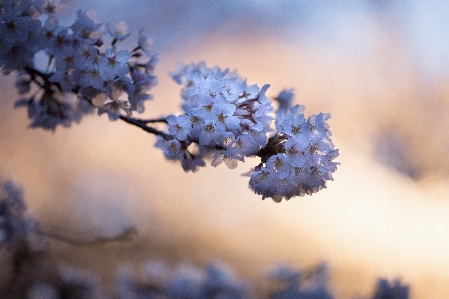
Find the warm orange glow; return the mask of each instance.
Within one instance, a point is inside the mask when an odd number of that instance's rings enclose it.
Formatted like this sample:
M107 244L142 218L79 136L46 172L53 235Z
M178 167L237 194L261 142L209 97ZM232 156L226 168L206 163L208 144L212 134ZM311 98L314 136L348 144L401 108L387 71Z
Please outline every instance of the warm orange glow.
M296 265L311 265L322 260L327 260L333 273L336 291L345 299L356 293L366 294L372 287L376 277L400 278L412 287L412 299L445 299L449 296L449 245L449 187L444 173L449 167L446 157L447 141L447 77L432 85L426 85L391 28L377 17L362 23L372 42L371 52L356 51L347 53L340 48L329 48L307 33L292 41L276 36L252 37L223 34L219 30L204 37L195 47L191 44L161 53L161 63L156 71L160 81L154 93L155 100L146 105L146 116L156 117L180 112L179 87L166 75L180 61L187 62L205 60L208 64L236 70L252 84L272 84L266 95L273 97L284 87L296 89L296 102L306 105L306 115L321 112L332 112L330 122L334 142L340 150L339 167L328 187L317 194L277 204L252 193L248 187L248 178L239 176L258 163L250 159L231 171L224 164L216 168L209 166L194 174L185 174L179 165L165 161L161 152L154 148L155 137L120 122L110 123L105 115L88 117L70 129L58 128L55 134L25 128L28 123L24 109L12 110L13 100L18 98L13 89L13 77L1 78L2 93L0 104L0 176L10 178L22 185L31 210L43 226L76 235L88 234L92 235L113 234L130 225L137 226L141 237L133 243L99 248L73 248L59 244L54 244L54 258L103 272L108 283L114 268L123 261L137 263L152 257L160 257L175 262L184 259L200 263L213 259L229 262L241 273L249 275L266 270L274 263L286 261ZM410 140L405 150L423 174L420 180L413 180L374 159L377 135L388 131ZM350 31L351 27L341 19L341 30ZM353 20L361 21L360 16L353 14Z

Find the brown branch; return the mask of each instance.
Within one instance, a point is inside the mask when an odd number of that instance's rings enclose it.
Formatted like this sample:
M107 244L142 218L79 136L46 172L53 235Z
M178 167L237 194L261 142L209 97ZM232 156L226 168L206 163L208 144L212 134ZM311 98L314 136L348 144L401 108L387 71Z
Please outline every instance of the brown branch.
M167 120L165 119L167 118L159 118L157 119L140 119L141 122L148 123L163 123L168 124Z
M115 236L105 237L97 237L93 239L89 240L83 240L52 232L48 232L43 230L39 228L36 230L38 234L63 242L76 246L86 246L99 245L109 243L126 241L130 241L133 236L137 234L137 230L133 227L131 227L126 229L121 233Z
M137 119L130 117L122 115L120 115L119 118L129 124L136 126L149 133L159 136L163 137L166 140L170 140L174 138L173 136L146 125L147 122L148 124L148 121Z

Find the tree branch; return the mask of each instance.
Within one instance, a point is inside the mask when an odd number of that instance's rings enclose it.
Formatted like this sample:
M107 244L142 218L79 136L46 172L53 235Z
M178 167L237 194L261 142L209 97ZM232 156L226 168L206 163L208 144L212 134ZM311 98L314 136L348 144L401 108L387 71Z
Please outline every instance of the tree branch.
M157 135L162 137L166 140L170 140L173 139L173 136L165 133L154 128L148 126L145 124L152 122L158 122L156 121L148 121L137 119L130 117L122 115L120 115L119 118L129 124L136 126L149 133Z
M165 119L167 118L159 118L157 119L148 119L146 120L142 119L139 121L146 123L163 123L168 124L167 120Z
M133 236L137 234L137 230L133 227L131 227L126 229L121 233L115 236L105 237L99 237L89 240L82 240L75 238L66 236L58 233L50 232L45 231L40 228L37 228L36 232L41 235L63 242L76 246L84 246L99 245L109 243L126 241L130 241Z

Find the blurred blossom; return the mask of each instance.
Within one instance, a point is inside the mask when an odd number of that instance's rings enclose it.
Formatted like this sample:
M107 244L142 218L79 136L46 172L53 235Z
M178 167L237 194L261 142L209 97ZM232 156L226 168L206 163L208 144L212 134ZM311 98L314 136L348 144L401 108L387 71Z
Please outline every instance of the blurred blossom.
M271 274L271 277L276 284L275 289L271 292L270 297L272 299L289 299L293 298L310 299L331 299L335 298L328 284L329 278L328 269L325 264L319 264L309 273L302 273L302 271L294 269L289 266L280 266L274 269Z
M65 266L60 268L56 277L53 277L53 281L45 282L37 280L33 282L27 293L26 299L101 299L105 298L102 293L98 278L94 274L71 267Z
M169 270L162 262L149 262L144 269L144 273L143 280L139 280L129 269L121 271L117 278L118 294L120 299L136 298L162 298L179 299L183 298L188 299L207 299L211 298L234 299L240 299L249 298L249 289L247 283L233 275L230 269L221 264L210 264L204 269L197 268L188 264L182 264L173 270Z
M409 287L403 284L398 280L391 282L385 279L379 279L375 292L372 299L409 299Z
M292 107L292 103L294 95L293 91L292 89L288 90L286 89L282 91L279 94L275 99L275 101L277 101L279 105L278 108L278 112L283 111L286 113Z
M406 136L398 130L395 130L394 126L390 125L387 129L380 131L376 140L375 151L375 158L380 162L394 169L400 173L416 180L422 176L422 170L416 160L412 151L410 142L407 141L407 136Z
M127 1L78 1L63 18L57 15L68 8L58 0L34 1L5 1L26 4L0 10L0 65L4 74L35 64L34 55L45 47L49 55L59 55L50 82L68 94L77 84L81 87L76 98L68 99L61 93L38 95L29 75L20 73L16 87L22 98L15 105L26 108L31 126L52 130L79 122L82 116L98 111L106 113L112 119L117 119L119 113L143 113L146 101L153 98L148 92L157 82L154 69L159 57L152 51L153 39L161 55L162 67L169 70L176 61L187 59L225 64L262 78L274 78L271 88L293 87L300 102L313 111L332 111L331 123L341 143L341 153L362 148L360 161L349 154L341 157L351 171L342 173L334 191L330 190L312 204L302 200L269 212L268 221L264 210L243 203L246 195L216 198L242 207L231 216L262 219L283 236L288 216L295 220L288 223L295 233L281 252L277 241L267 240L265 228L260 221L249 222L250 237L242 230L228 232L225 242L240 242L226 248L237 255L254 248L256 253L237 266L237 270L248 267L257 258L297 256L296 245L310 243L299 233L303 231L328 243L310 246L300 258L307 259L324 248L332 248L333 259L346 262L339 269L344 280L348 269L356 268L361 282L367 272L393 269L415 278L416 298L447 298L447 293L435 295L446 283L446 252L434 254L447 247L445 206L426 202L446 197L445 180L432 180L430 193L418 191L420 179L433 172L449 172L448 164L442 159L448 151L447 121L448 29L449 4L442 2L415 2L371 1L322 3L303 1L254 2L228 1L213 3L206 1L193 2L139 1L134 6ZM39 175L30 181L31 191L62 202L75 172L99 162L140 178L139 184L148 186L151 208L162 210L167 221L191 219L181 203L201 202L189 223L189 232L204 223L217 204L209 195L217 193L217 176L195 183L195 178L169 173L170 178L180 183L181 193L165 185L166 168L155 162L152 170L142 166L142 161L154 162L156 153L128 148L130 135L95 124L82 133L54 134L50 140L39 131L34 139L18 128L21 113L8 115L11 102L4 100L1 121L1 166L4 173L17 164L22 166L15 174L30 178L35 171ZM185 171L198 171L208 153L192 145L192 153L186 153L181 145L190 135L203 137L203 143L220 141L227 149L213 158L213 166L223 163L234 169L257 145L267 143L265 123L256 123L244 134L237 136L231 132L235 115L243 125L250 126L245 109L210 111L184 106L184 115L169 118L169 131L177 140L159 140L158 145L169 159L180 159ZM73 205L68 216L76 218L77 229L90 227L106 233L118 232L131 221L123 214L127 203L145 212L145 201L133 202L123 191L130 187L117 182L117 178L95 174L74 185L84 200L80 205L67 196ZM161 262L149 266L141 276L128 273L114 285L127 291L116 296L122 298L160 297L159 287L173 281L173 295L185 287L196 297L209 270L188 266L179 273ZM335 298L329 286L319 282L325 275L307 281L307 272L286 265L271 281L279 280L281 285L272 294L273 298ZM0 200L0 247L29 231L25 207L20 206L19 193L4 191ZM172 78L184 87L191 84L206 86L210 94L234 100L243 87L248 100L257 97L261 88L228 78L222 87L187 75L186 65L181 65ZM277 154L257 171L257 179L275 168L277 187L284 191L291 189L291 181L303 176L302 171L289 172L283 153ZM405 299L411 295L409 287L400 282L380 279L370 299ZM59 298L59 286L37 281L27 294L31 298ZM332 171L332 160L339 154L325 146L313 147L312 157L321 156ZM55 159L66 146L78 154L65 161L76 165L65 173ZM109 38L117 40L116 44L102 46L105 26L92 13L76 12L77 8L97 10L104 18ZM288 115L293 95L292 89L278 93L279 110ZM378 174L377 161L413 179L413 184L404 184L388 171ZM194 240L197 252L184 255L204 255L204 245L212 240L205 234ZM402 128L387 127L370 136L370 130L390 120L402 123ZM125 62L126 52L117 54L134 38L139 50L127 52L134 57ZM71 279L67 285L89 290L89 279ZM375 262L398 252L400 256L388 267ZM269 180L256 184L258 192L268 193L273 184ZM388 221L390 203L394 222L387 222L390 236L376 230ZM416 233L423 233L425 242L404 242L405 238ZM42 218L58 212L58 205L47 204ZM101 139L101 143L74 145L66 141ZM178 92L157 93L156 99L175 99ZM173 111L173 102L163 101L155 105L162 110ZM294 156L301 144L290 142L284 146ZM366 164L372 140L376 162ZM198 89L185 89L181 96L201 95ZM302 168L305 160L292 158L295 168ZM152 197L162 198L166 206L153 204ZM117 60L123 67L113 68L107 58ZM169 206L172 198L181 207L180 212ZM348 284L347 290L358 290L363 284ZM245 243L231 239L234 234L249 240ZM357 254L370 255L370 259L357 260ZM206 232L216 233L212 220ZM307 119L298 117L295 124L307 123ZM420 275L409 270L419 264ZM257 251L264 241L269 250ZM177 231L163 231L164 239ZM55 176L40 175L45 168ZM221 70L212 67L210 74L220 74ZM16 97L2 84L10 99ZM219 116L229 121L216 125ZM362 160L363 167L350 167ZM213 124L203 131L205 121ZM350 248L351 258L342 253ZM61 190L49 190L49 186L58 186ZM218 270L218 277L230 277ZM435 285L425 282L435 278ZM205 115L200 120L195 113ZM196 68L207 71L204 65ZM72 251L64 251L68 258Z
M13 248L23 242L27 242L35 226L35 223L33 219L27 212L26 206L23 197L22 190L10 181L2 182L0 180L0 247L5 244Z

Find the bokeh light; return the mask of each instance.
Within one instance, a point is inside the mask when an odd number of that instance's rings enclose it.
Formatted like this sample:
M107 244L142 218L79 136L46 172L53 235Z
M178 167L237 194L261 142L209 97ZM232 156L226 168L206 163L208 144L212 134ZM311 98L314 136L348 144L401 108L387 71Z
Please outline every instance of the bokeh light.
M168 162L154 145L156 138L122 122L109 122L106 116L91 116L69 129L59 128L53 133L39 129L29 129L25 109L13 109L13 103L18 97L14 89L14 75L0 77L0 177L11 179L23 186L30 209L44 228L77 237L112 235L132 225L139 229L139 235L133 242L81 248L57 242L51 244L51 255L56 261L99 272L106 284L113 284L115 270L122 264L138 265L151 258L161 259L174 264L183 260L203 265L212 259L231 264L242 275L253 277L280 262L309 267L324 260L330 266L335 292L342 298L369 293L377 277L399 278L411 286L412 298L449 298L449 207L448 188L449 160L445 158L449 148L449 97L448 22L449 2L340 1L336 2L289 1L162 1L74 0L68 12L61 16L61 23L69 25L79 9L96 11L100 20L112 25L125 20L133 34L121 47L129 49L135 44L140 27L154 38L154 47L162 59L156 70L159 82L153 93L155 100L146 104L145 117L156 117L180 112L180 88L168 75L178 62L198 62L204 59L208 65L235 70L251 84L272 85L266 95L273 97L284 88L294 88L296 95L295 102L306 106L306 115L329 111L334 144L340 149L340 165L328 187L316 194L277 204L252 193L248 186L248 178L240 175L258 163L251 159L232 171L223 166L202 168L198 173L184 173L180 165Z

